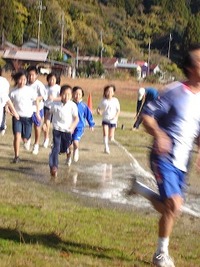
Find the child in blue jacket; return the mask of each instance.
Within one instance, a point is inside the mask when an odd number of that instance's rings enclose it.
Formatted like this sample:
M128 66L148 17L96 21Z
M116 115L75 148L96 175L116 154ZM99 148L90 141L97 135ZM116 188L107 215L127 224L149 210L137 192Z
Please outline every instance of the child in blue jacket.
M91 110L89 108L85 102L83 102L84 92L82 88L76 85L73 89L73 100L76 104L78 109L79 122L73 133L72 138L72 145L69 149L67 155L66 163L69 167L70 166L72 161L71 157L72 151L73 149L73 159L76 163L79 159L79 143L84 133L84 130L86 126L86 122L87 122L91 131L93 131L95 123L93 117Z

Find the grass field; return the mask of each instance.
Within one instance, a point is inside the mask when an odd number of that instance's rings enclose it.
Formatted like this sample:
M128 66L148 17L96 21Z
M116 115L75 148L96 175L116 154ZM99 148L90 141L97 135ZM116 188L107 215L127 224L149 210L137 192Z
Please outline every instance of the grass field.
M29 157L19 166L9 163L13 156L12 141L12 135L9 129L5 136L0 138L0 147L1 151L0 164L1 173L0 178L0 267L7 267L115 267L136 267L151 266L151 259L156 247L157 237L157 225L158 215L150 210L123 209L114 205L103 205L97 202L91 203L69 193L60 192L51 186L36 182L32 179L33 175L42 175L45 160L41 155L33 160ZM170 251L178 267L200 267L200 224L198 219L183 214L176 224L170 243ZM119 119L119 125L124 124L126 128L122 131L117 131L117 139L148 169L147 151L152 139L142 130L134 133L130 130L132 123L129 116L124 116ZM132 89L132 84L120 82L117 86L119 89L118 94L123 111L130 112L134 110L136 92ZM83 81L83 88L87 87L86 96L93 86L95 91L92 91L93 105L96 106L101 95L105 81L95 81L96 88L93 81ZM75 83L81 84L81 80L68 82Z

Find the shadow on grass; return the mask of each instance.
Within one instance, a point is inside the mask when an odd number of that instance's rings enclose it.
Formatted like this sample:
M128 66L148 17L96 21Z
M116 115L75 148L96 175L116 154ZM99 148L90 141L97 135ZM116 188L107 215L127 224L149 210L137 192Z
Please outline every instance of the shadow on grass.
M56 233L37 234L29 234L25 232L22 232L17 229L12 229L0 228L0 238L6 240L12 241L16 243L22 244L38 244L58 250L65 253L79 254L86 255L92 257L105 259L110 260L119 260L131 262L132 260L130 255L124 255L122 251L114 249L110 249L97 246L93 246L88 244L62 240Z

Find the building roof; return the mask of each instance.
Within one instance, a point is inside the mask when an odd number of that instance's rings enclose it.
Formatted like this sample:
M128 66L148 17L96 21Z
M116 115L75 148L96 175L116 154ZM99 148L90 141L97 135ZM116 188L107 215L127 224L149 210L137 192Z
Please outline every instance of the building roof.
M32 37L29 41L25 42L22 46L24 48L37 48L38 43L37 39L33 38ZM60 46L56 46L48 45L42 42L40 42L39 47L43 49L52 51L53 50L58 51L60 50ZM71 57L74 57L74 54L67 49L63 47L62 49L63 53L64 53Z
M99 57L89 56L78 56L78 60L82 61L97 62L99 61Z
M5 49L4 53L3 54L3 59L9 59L20 60L37 61L47 61L48 51L44 50L25 49Z
M107 57L103 57L102 59L102 63L105 69L108 69L115 68L118 61L118 59L114 57L112 58Z

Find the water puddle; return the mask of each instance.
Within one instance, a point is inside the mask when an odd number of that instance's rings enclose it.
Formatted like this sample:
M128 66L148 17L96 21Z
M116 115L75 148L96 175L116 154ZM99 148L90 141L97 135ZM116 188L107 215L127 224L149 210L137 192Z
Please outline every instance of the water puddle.
M127 165L121 166L104 163L100 164L101 163L91 166L82 166L77 164L68 168L60 168L58 177L54 179L49 180L49 177L45 183L51 184L53 187L65 192L72 192L77 195L82 196L110 201L112 203L116 203L127 205L127 204L137 208L147 208L153 209L149 201L141 196L137 195L133 195L129 196L127 192L130 188L133 177L135 173L139 180L148 186L152 189L156 191L156 186L154 181L151 175L147 174L147 172L143 173L144 174L138 173L138 169L133 169L133 165ZM186 194L186 204L183 210L184 211L200 218L200 197L195 196L191 194Z

